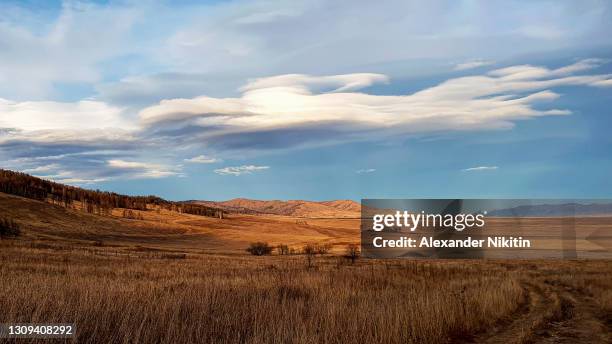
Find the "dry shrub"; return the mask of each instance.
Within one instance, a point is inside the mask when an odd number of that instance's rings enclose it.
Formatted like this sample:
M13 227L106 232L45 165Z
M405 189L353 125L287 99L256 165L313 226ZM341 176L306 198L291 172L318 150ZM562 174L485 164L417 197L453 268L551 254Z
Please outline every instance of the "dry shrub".
M124 209L122 213L122 217L124 218L131 219L142 220L144 219L141 213L140 212L136 212L129 209Z
M355 244L350 244L346 246L345 257L346 258L350 260L353 265L357 259L360 255L360 249L359 245Z
M187 255L184 253L164 253L160 255L160 258L165 259L186 259Z
M307 265L308 269L313 267L314 259L315 256L318 252L316 244L310 243L303 246L302 252L306 257Z
M21 232L21 229L19 225L14 220L6 218L0 218L0 238L16 237L20 236Z
M302 249L302 253L306 255L316 255L318 252L316 244L312 243L310 243L305 245L304 245Z
M321 255L329 253L332 247L332 245L328 243L324 243L326 244L315 244L315 248L317 253Z
M249 244L251 245L245 250L253 255L258 256L269 255L272 251L273 248L268 243L264 242L257 242Z
M290 249L288 245L284 244L279 244L277 247L277 253L280 255L289 255L290 253Z

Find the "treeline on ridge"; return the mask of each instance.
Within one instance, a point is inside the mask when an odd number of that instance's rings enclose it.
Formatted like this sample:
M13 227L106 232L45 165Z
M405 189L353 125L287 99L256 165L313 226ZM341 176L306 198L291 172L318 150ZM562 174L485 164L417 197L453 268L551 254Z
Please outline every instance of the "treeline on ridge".
M168 201L157 196L131 196L97 190L90 190L58 183L36 177L23 173L0 169L0 192L42 201L46 201L66 207L71 207L76 202L80 202L81 209L89 213L109 215L114 208L121 208L146 211L148 205L163 209L202 216L223 217L222 210L200 205Z

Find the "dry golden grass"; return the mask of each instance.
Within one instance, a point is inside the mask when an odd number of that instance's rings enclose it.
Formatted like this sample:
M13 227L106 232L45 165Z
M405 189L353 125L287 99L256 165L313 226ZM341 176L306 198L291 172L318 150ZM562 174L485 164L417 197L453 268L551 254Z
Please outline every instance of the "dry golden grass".
M77 324L78 342L91 343L406 343L485 342L493 343L574 342L609 343L612 339L612 263L608 261L515 261L494 260L464 261L359 260L354 265L342 257L333 254L315 257L314 267L309 268L306 257L301 255L252 257L244 251L250 241L266 240L272 244L283 243L296 247L309 242L332 243L337 254L348 244L359 241L358 220L300 220L279 216L237 216L224 220L160 211L143 212L143 220L96 216L38 202L0 194L0 212L16 220L25 232L18 240L0 240L0 322L73 322Z
M240 343L434 343L464 340L486 341L491 326L518 318L516 342L529 342L551 322L566 319L563 301L572 303L567 307L576 308L576 300L571 300L559 286L574 286L598 301L591 306L603 316L610 305L612 266L606 262L541 262L537 263L465 261L392 261L360 260L355 266L338 256L317 257L314 268L308 269L303 256L276 256L260 257L188 253L185 258L161 251L131 250L128 256L108 247L42 247L22 242L4 240L0 253L0 322L76 322L78 327L78 341L88 343L105 342L178 343L201 342Z
M59 241L63 244L86 244L92 241L101 241L110 245L140 245L166 248L170 246L184 250L232 251L243 252L250 242L265 240L273 245L286 244L292 247L300 247L309 242L332 243L336 252L341 252L347 243L355 243L359 241L359 219L310 219L306 221L298 218L272 215L258 216L233 214L224 219L212 218L173 212L165 210L133 211L144 219L142 220L122 218L123 209L114 209L112 217L88 214L83 212L20 197L0 193L0 214L16 220L24 230L24 238L30 240Z
M478 264L467 266L448 263L363 261L353 266L339 257L319 257L314 268L307 269L303 257L246 257L190 255L185 259L164 259L144 254L125 256L104 255L105 247L90 250L33 248L19 244L10 245L4 244L0 258L1 322L77 322L80 342L155 342L172 343L191 342L336 343L359 342L437 342L441 339L473 332L512 312L521 302L523 292L519 283L502 268L483 268Z

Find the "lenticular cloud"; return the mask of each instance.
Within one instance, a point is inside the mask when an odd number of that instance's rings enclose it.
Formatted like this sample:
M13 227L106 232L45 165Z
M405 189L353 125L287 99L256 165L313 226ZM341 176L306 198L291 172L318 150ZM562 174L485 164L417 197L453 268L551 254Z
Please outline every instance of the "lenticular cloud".
M610 75L575 75L594 68L605 62L597 59L587 59L568 66L555 69L526 65L515 66L494 70L486 74L450 79L438 85L407 95L377 95L364 92L370 85L389 81L386 75L362 73L330 76L315 76L296 74L276 76L254 80L242 87L240 98L216 98L204 96L188 99L165 100L140 112L141 123L147 127L160 127L171 124L206 128L206 134L218 137L229 134L263 131L334 125L338 127L357 128L364 130L390 130L398 134L409 133L508 128L513 126L515 121L542 116L565 115L572 113L566 109L534 107L536 103L553 101L561 95L551 90L556 87L570 85L604 86L609 84Z

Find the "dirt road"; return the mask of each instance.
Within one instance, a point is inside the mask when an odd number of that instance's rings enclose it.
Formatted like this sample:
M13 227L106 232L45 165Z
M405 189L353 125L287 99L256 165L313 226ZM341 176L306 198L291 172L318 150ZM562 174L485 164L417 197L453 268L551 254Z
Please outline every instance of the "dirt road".
M472 343L612 343L612 314L603 314L595 299L582 289L567 283L572 278L554 278L557 276L533 276L536 278L520 280L525 292L525 301L514 314L465 342Z

